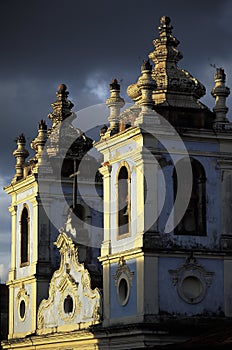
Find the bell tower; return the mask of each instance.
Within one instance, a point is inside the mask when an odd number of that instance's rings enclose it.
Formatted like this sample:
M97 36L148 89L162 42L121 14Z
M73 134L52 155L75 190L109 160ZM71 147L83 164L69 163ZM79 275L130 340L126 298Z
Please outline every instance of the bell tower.
M105 327L119 323L136 323L143 322L147 314L157 314L158 310L157 277L157 257L147 252L149 242L159 240L156 221L158 208L157 203L157 180L158 162L150 151L151 147L155 147L154 138L147 130L159 125L159 115L152 108L152 91L156 85L151 75L151 66L148 60L144 62L141 69L141 76L138 81L139 88L142 96L140 106L136 105L120 114L120 107L122 107L122 99L119 94L119 85L115 79L110 86L110 97L106 102L110 110L109 121L111 125L95 146L104 156L104 161L100 170L103 175L104 181L104 239L102 245L100 261L103 265L104 320ZM112 126L112 105L114 106L114 122ZM118 104L118 115L115 114L116 106Z
M147 60L143 62L140 76L135 84L130 85L127 90L128 96L135 102L131 107L120 113L122 103L117 82L110 84L110 96L106 103L110 110L109 119L110 126L95 146L105 157L100 169L104 180L104 238L99 259L103 264L104 326L122 325L127 327L142 323L154 330L154 323L160 329L160 320L169 328L168 322L176 317L208 317L220 317L231 314L228 296L228 283L229 254L224 262L224 252L231 249L228 209L230 200L230 159L223 160L222 150L229 152L223 135L231 133L231 125L226 118L227 108L225 102L230 90L225 85L225 75L222 69L218 69L215 76L215 86L211 93L217 101L213 112L198 100L205 94L205 87L187 71L178 68L177 63L183 57L177 48L179 42L172 34L172 28L169 17L162 16L159 28L159 38L153 41L155 49L149 56L154 65ZM226 286L217 294L218 284ZM222 206L222 213L217 209Z
M73 206L73 179L69 176L75 172L74 164L78 166L83 156L92 148L92 140L86 136L78 129L73 126L72 121L77 117L72 111L73 104L68 98L68 92L65 85L61 84L58 88L56 101L52 105L53 111L48 116L52 123L52 127L48 129L46 122L42 119L39 124L37 137L31 142L31 147L36 155L28 160L29 153L26 148L26 140L23 133L17 138L17 148L13 154L16 159L15 174L9 186L4 189L12 198L10 209L12 219L12 232L11 265L8 282L9 290L9 338L22 338L35 332L37 327L37 311L41 300L48 298L48 288L52 273L59 265L59 257L57 249L54 245L61 227L64 227L68 215ZM78 210L76 220L77 224L76 229L81 236L75 238L84 245L82 261L91 265L99 253L90 248L86 254L87 245L91 243L91 209L87 207L77 190L75 196L75 205ZM82 181L82 193L86 193L87 181ZM87 173L80 174L80 179L87 178ZM92 159L88 159L86 164L93 164Z

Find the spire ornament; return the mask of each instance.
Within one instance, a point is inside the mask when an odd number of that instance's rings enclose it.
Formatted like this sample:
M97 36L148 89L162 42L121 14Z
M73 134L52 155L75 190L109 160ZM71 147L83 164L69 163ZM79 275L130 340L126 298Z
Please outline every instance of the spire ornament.
M118 132L119 126L119 117L121 108L125 105L125 102L123 98L121 98L120 93L120 85L117 80L118 79L113 79L111 84L109 85L110 89L110 97L106 99L106 104L110 111L110 116L109 114L108 120L110 124L109 128L106 134L108 134L105 136L110 136Z
M159 38L154 40L153 43L156 49L156 50L151 53L150 53L149 57L152 59L155 64L159 64L161 62L165 62L169 65L172 63L177 64L177 62L183 58L183 57L182 53L176 48L179 44L179 40L172 35L172 31L173 27L170 23L171 23L171 19L167 16L162 16L160 20L160 26L158 27L160 36Z
M170 18L167 16L162 16L160 20L159 31L159 37L152 41L155 47L154 51L149 54L149 58L153 61L154 65L151 74L152 79L156 82L156 87L154 87L152 94L152 100L158 112L160 107L164 111L165 107L181 108L190 108L196 110L202 109L203 110L208 108L198 101L205 93L205 87L195 78L188 72L183 69L179 69L177 65L184 55L178 50L179 41L172 33L172 27ZM139 83L137 80L137 83L130 85L127 90L128 96L135 101L136 104L140 104L143 98Z
M24 134L22 132L17 139L17 148L13 153L13 154L16 159L16 163L15 167L16 173L14 177L12 182L15 182L23 178L23 168L25 163L25 159L29 156L29 152L27 151L25 147L26 141Z
M138 86L141 92L141 97L142 97L139 103L141 105L143 113L149 109L153 109L154 101L153 103L152 97L152 93L155 87L156 87L156 83L152 78L152 66L150 63L149 58L148 60L144 60L142 65L141 68L141 75L138 80Z
M226 115L228 111L228 107L226 105L226 99L229 95L230 94L230 90L229 88L225 86L226 76L226 75L223 68L216 68L216 72L214 76L215 84L215 85L211 92L212 95L215 99L215 106L212 110L216 113L215 123L228 122Z
M141 107L141 110L135 121L135 126L148 126L150 127L160 123L159 116L154 110L154 102L152 98L153 91L156 87L156 83L152 77L152 66L150 63L149 59L143 61L141 68L141 75L138 80L137 85L141 93L141 98L137 104Z
M73 114L71 110L74 105L73 104L68 98L69 93L65 84L60 84L56 93L57 97L57 100L53 103L51 105L53 109L53 112L47 116L49 117L53 124L52 127L53 128L55 127Z

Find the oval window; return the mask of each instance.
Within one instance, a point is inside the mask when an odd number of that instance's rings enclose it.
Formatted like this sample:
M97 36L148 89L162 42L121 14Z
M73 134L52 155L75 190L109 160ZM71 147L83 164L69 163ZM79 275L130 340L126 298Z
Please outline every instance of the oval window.
M26 307L24 299L23 301L22 299L20 303L19 310L20 318L23 319L24 319L25 315Z
M68 314L73 312L73 300L71 296L69 295L65 298L64 303L64 311L67 315Z
M129 287L128 282L125 278L121 278L118 284L118 298L119 302L122 306L126 305L127 302L129 297Z

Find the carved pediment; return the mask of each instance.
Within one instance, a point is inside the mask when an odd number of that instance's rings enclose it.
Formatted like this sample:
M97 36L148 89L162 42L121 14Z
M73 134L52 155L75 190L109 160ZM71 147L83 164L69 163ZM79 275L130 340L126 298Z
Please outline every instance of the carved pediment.
M55 244L59 250L61 255L61 259L60 268L56 271L54 273L50 283L49 292L49 298L42 300L38 310L38 315L37 334L44 334L59 331L66 331L87 328L91 325L99 323L101 311L101 299L99 290L96 287L93 291L91 288L91 282L89 273L84 267L84 265L78 262L78 251L71 238L69 238L65 232L61 232L59 235Z

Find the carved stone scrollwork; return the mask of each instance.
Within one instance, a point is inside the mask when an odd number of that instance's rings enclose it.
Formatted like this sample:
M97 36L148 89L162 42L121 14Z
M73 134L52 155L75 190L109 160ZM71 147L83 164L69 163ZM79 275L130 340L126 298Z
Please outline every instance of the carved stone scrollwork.
M68 237L65 232L61 232L55 244L59 249L61 256L61 261L59 270L55 271L50 283L49 294L49 298L42 300L38 310L38 325L37 334L45 334L53 332L54 330L63 331L72 329L88 328L89 325L97 323L100 321L101 311L101 299L99 290L96 288L92 291L89 272L85 269L83 264L79 263L77 249L71 238Z
M196 304L201 302L205 297L208 289L212 283L212 279L214 274L215 273L206 271L204 267L197 262L195 257L191 254L186 260L186 262L176 270L168 270L172 278L172 284L176 287L179 297L186 302L190 304Z

